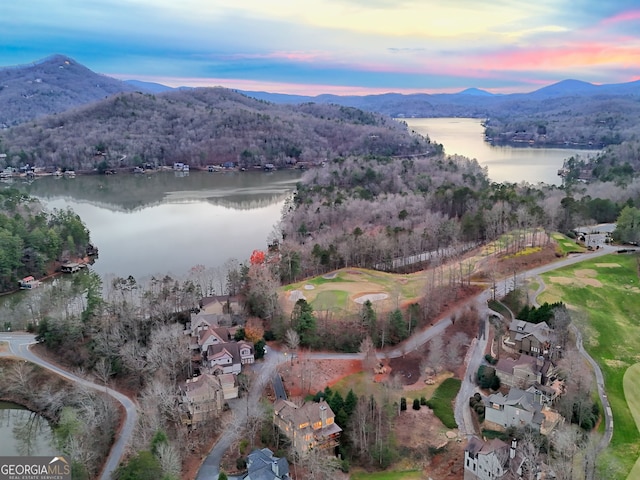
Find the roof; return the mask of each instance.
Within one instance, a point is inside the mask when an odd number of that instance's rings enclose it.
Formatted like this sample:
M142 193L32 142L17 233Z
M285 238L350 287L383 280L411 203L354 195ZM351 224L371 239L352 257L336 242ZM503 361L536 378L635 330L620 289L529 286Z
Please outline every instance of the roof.
M507 396L505 396L499 392L491 395L488 398L489 403L500 405L509 406L533 413L533 423L541 424L544 419L544 417L540 414L542 407L539 403L535 402L535 398L533 392L526 391L513 387L510 390Z
M318 403L314 402L308 402L299 407L289 401L282 399L278 399L274 405L274 413L285 421L297 426L307 423L311 426L316 423L322 421L323 409L325 418L334 418L335 414L325 400ZM329 436L343 431L337 424L333 423L332 424L324 426L319 434L325 436Z
M507 358L502 358L496 363L495 368L498 371L505 372L511 374L513 373L515 367L522 366L529 366L532 372L538 372L537 359L534 357L526 355L521 355L518 359Z
M252 480L275 480L285 478L289 473L289 466L286 458L274 457L272 451L267 448L263 448L265 449L252 451L248 456L248 473Z
M234 364L241 363L241 359L240 350L243 347L248 347L253 355L253 344L244 341L238 342L228 342L217 344L213 344L208 346L207 353L207 358L210 360L217 358L224 352L231 355Z
M204 374L187 380L182 384L180 388L189 397L203 394L206 391L210 389L217 390L221 389L219 381L214 375Z
M516 340L521 340L531 334L541 342L547 342L552 331L546 322L543 322L536 324L517 319L512 321L509 327L510 332L514 332L513 339Z
M496 438L486 441L474 436L471 436L469 439L465 449L470 455L475 457L477 454L487 455L492 453L509 447L506 443Z

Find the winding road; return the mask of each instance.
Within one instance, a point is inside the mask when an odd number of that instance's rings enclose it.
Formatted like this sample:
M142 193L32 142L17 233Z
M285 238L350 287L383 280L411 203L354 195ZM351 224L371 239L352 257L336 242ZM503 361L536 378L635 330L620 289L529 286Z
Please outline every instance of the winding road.
M3 333L0 337L0 342L6 342L9 346L9 352L1 352L0 356L19 358L33 363L47 369L68 380L89 388L108 394L123 406L125 413L125 419L104 465L100 478L102 480L110 480L113 473L117 468L125 452L134 430L137 420L137 413L136 404L128 397L117 391L78 376L46 361L32 352L30 346L37 343L34 335L26 333Z
M459 392L455 402L454 414L461 434L469 436L474 434L475 430L468 404L469 397L473 395L475 388L475 383L472 379L483 359L486 343L483 347L481 340L474 340L474 344L470 350L466 372ZM496 297L503 297L518 285L522 285L528 278L536 277L544 273L591 259L597 258L614 252L618 249L607 244L597 250L587 253L574 255L518 274L514 277L508 277L497 283L496 288ZM613 434L613 421L610 406L604 388L604 380L600 369L597 364L582 347L582 339L579 331L572 326L576 335L576 343L579 351L593 367L596 375L599 395L605 409L605 433L598 447L600 451L607 447ZM486 301L494 295L491 288L481 293L476 299L483 299L482 302L486 309ZM543 283L536 293L536 297L544 288ZM490 314L496 314L492 310Z

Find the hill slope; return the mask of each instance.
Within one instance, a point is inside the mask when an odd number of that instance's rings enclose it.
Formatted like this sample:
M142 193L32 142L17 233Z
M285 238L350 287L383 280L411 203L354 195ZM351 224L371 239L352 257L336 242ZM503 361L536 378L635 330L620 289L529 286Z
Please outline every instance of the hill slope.
M65 111L71 108L99 100L116 93L134 91L134 87L116 79L95 73L68 57L60 55L54 55L29 65L0 68L0 129L15 125L31 119Z
M1 132L0 143L10 163L30 163L37 166L53 165L81 170L136 165L149 162L158 165L169 165L175 162L187 162L195 167L231 161L247 168L271 163L282 166L300 161L315 162L351 155L403 155L430 152L428 139L408 133L405 125L381 115L334 105L305 104L292 106L269 104L224 88L204 88L169 92L157 95L134 93L121 94L74 110L17 126Z

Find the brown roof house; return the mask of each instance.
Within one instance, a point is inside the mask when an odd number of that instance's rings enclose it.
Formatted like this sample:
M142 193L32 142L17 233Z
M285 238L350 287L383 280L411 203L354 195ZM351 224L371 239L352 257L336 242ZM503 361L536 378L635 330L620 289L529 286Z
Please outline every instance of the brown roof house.
M290 440L294 448L298 453L303 454L314 448L331 448L336 446L342 429L335 422L335 415L326 401L305 403L300 407L287 400L279 399L274 403L274 423Z
M204 374L197 377L187 379L185 383L179 386L179 392L181 412L181 416L183 424L191 426L196 429L198 424L216 417L222 409L224 404L224 392L222 386L218 377L208 374Z
M207 350L204 364L214 373L225 373L240 374L243 365L255 363L253 343L242 341L237 342L233 342L210 344Z
M511 387L526 388L534 383L545 384L549 375L552 366L550 361L546 360L542 357L534 357L523 354L521 354L518 359L514 359L506 357L499 360L495 366L496 373L499 377L502 385Z
M504 346L513 351L537 357L544 356L551 359L555 356L552 347L553 331L546 322L536 324L517 319L512 321L509 327L509 335L504 339Z

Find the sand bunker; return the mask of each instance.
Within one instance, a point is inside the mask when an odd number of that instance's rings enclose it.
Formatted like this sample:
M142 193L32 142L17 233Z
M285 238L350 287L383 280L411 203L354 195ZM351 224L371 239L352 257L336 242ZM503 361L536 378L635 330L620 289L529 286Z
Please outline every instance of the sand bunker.
M594 278L582 278L580 279L581 283L594 287L602 287L602 283L598 280Z
M310 284L306 284L305 286L304 284L304 289L307 290L312 290L316 288L314 286Z
M549 280L554 283L557 283L563 285L569 285L573 283L573 279L566 277L549 277Z
M302 291L298 290L292 290L289 295L289 300L295 303L296 302L301 299L306 299Z
M363 304L368 300L372 302L374 302L386 299L390 296L389 295L385 293L376 293L372 294L368 294L362 295L354 299L355 302L359 304Z
M333 272L329 273L322 275L322 278L327 279L333 279L337 277L337 272Z
M613 268L620 267L620 264L614 263L596 263L595 266L601 268Z
M587 277L588 278L592 278L597 276L597 272L595 270L591 269L580 269L575 271L575 273L576 277L581 278Z

